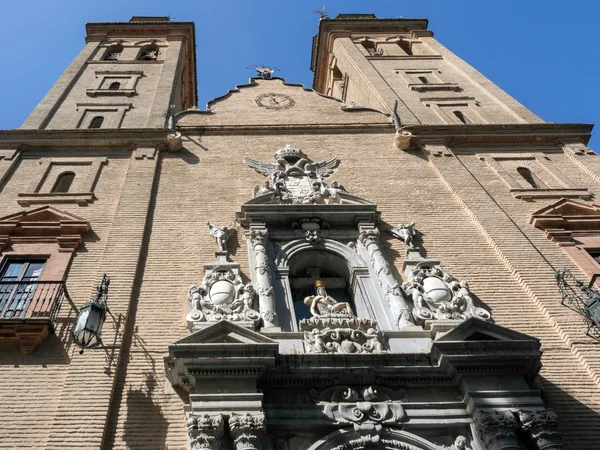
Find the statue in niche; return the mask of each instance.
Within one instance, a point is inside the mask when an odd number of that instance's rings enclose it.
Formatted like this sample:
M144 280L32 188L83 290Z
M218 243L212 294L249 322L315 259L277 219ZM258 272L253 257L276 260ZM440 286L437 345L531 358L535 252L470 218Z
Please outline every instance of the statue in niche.
M308 306L312 315L317 317L334 313L338 313L345 314L349 316L354 316L351 306L346 302L338 302L331 297L326 293L325 284L322 280L317 280L315 283L316 291L316 295L306 297L304 300L304 304Z
M309 353L384 353L384 333L379 329L376 321L355 316L349 303L345 302L338 302L327 294L323 280L317 280L315 284L316 294L305 298L304 302L310 309L312 316L307 319L302 319L299 324L300 330L304 332L304 342Z
M210 235L214 238L219 248L219 251L223 252L227 252L227 242L233 233L234 230L230 230L227 226L218 226L214 225L210 222L207 223L209 229Z
M415 226L415 222L411 222L407 224L401 224L389 230L389 233L393 236L403 241L407 249L415 249L414 238L416 234Z

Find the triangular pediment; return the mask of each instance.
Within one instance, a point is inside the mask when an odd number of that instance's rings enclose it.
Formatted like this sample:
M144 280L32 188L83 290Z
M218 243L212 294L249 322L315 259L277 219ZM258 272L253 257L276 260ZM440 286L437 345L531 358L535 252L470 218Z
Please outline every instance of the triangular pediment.
M24 222L57 223L63 222L72 223L76 223L81 222L89 225L89 223L86 219L71 213L49 206L41 207L29 210L23 210L13 214L2 217L0 217L0 223L26 223Z
M224 95L208 102L206 111L195 107L177 114L177 127L218 126L268 126L281 125L285 126L296 125L354 125L362 128L367 124L380 125L385 129L393 126L390 116L382 112L357 105L349 105L336 98L326 96L297 84L291 84L280 78L265 79L251 78L248 84L239 85Z
M533 213L533 217L564 216L600 216L600 208L594 204L591 205L570 199L564 198L543 208Z
M92 229L88 220L74 214L49 206L22 211L9 215L0 218L0 246L6 246L12 241L22 240L28 242L32 241L55 242L62 248L74 249L81 244L84 234Z
M374 203L357 196L346 193L337 193L336 203L324 203L319 205L325 207L331 205L369 205L376 206ZM295 207L298 205L292 205L280 204L278 200L271 192L254 198L244 203L246 205L270 205L291 206Z
M197 331L186 337L171 344L171 346L177 346L189 344L270 344L278 345L277 342L259 333L225 320L222 320L204 329Z
M481 341L532 341L537 342L536 338L498 325L475 318L470 318L435 341L438 342Z

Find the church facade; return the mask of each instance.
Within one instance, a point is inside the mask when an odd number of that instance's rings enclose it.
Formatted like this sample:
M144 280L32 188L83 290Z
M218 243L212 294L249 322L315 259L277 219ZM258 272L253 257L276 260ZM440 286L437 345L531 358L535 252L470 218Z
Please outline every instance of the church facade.
M157 17L135 17L128 23L87 23L86 45L19 130L0 131L0 403L4 410L0 431L0 448L256 450L344 450L372 448L416 450L594 449L600 440L600 370L597 326L592 312L573 309L557 283L572 273L592 307L595 291L585 287L600 269L600 212L594 202L600 190L600 159L588 146L592 125L546 123L436 41L425 19L379 19L372 15L323 16L312 44L313 89L274 77L268 68L260 68L258 75L198 109L194 24ZM101 329L90 327L95 310Z

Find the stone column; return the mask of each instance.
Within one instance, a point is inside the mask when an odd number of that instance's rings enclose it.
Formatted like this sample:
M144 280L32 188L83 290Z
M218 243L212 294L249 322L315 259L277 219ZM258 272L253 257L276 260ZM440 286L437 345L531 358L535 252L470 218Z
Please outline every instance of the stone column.
M243 415L232 413L229 419L229 431L236 450L261 450L263 445L266 433L265 418L263 413L253 415L248 413Z
M190 413L187 420L187 424L189 440L189 448L192 450L218 450L224 433L224 424L223 415L220 414L214 415L205 414L201 415Z
M268 237L267 228L251 228L247 235L254 253L255 287L259 295L259 311L265 328L274 327L278 327L278 322L275 307L275 302L272 281L267 253L267 247Z
M522 449L517 438L515 433L518 428L518 422L514 415L511 411L505 411L501 412L497 411L488 412L478 411L475 415L474 420L475 428L481 442L485 445L487 450L517 450Z
M551 409L533 412L522 410L518 411L518 415L521 425L521 429L535 441L539 450L563 450L562 438L557 431L558 425L558 419L556 413Z
M369 256L370 262L384 291L393 316L394 323L400 329L415 325L412 316L411 311L403 295L399 285L392 273L391 269L382 252L379 245L379 232L374 225L359 225L359 240L366 249Z

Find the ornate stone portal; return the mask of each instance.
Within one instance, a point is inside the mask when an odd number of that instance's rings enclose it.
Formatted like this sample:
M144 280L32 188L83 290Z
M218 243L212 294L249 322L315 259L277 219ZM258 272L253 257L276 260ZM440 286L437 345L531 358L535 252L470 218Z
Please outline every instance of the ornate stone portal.
M383 353L383 334L374 320L355 317L349 304L345 302L339 302L327 295L324 284L320 279L315 283L316 295L306 297L304 303L309 306L312 317L300 320L299 327L304 333L305 346L309 353Z
M303 151L288 144L275 153L276 163L263 162L248 158L244 158L244 163L263 175L271 178L273 188L269 188L268 184L254 187L254 197L271 195L276 203L285 204L307 204L324 203L327 198L332 202L339 201L337 193L346 191L343 187L334 182L328 187L323 179L329 176L338 163L338 159L334 157L314 163Z

